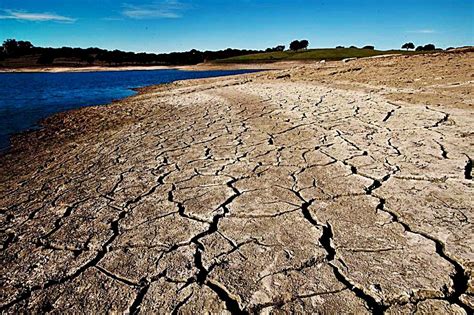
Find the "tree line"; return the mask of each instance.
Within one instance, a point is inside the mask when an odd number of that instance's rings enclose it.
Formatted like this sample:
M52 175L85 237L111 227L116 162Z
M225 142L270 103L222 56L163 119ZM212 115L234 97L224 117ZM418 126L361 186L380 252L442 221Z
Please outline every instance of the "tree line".
M404 44L400 47L403 49L406 49L407 51L413 49L416 51L432 51L437 50L436 46L433 44L429 44L422 46L418 46L415 48L415 45L411 42L409 42Z
M286 45L280 45L263 50L229 49L214 51L201 51L194 49L184 52L176 52L156 54L157 53L141 53L127 52L119 50L109 50L98 48L74 48L70 47L54 48L35 47L32 42L12 39L6 39L0 47L0 60L4 60L8 58L19 58L30 55L38 56L35 62L40 65L52 65L57 59L72 61L83 64L91 65L104 64L111 66L122 65L192 65L208 61L237 57L243 55L253 54L267 52L280 52L285 51ZM290 43L289 50L296 51L308 49L309 44L309 40L295 40Z
M417 51L429 51L440 50L433 44L429 44L422 46L418 46L415 48L415 45L411 42L409 42L404 44L400 47L403 49L410 50L415 49L416 52ZM351 46L348 48L355 49L369 49L374 51L375 47L371 45L368 45L361 48L359 48L355 46ZM341 46L337 46L336 49L343 49L347 47ZM452 47L448 48L446 49L448 50L454 48Z
M351 45L353 46L348 47L350 49L362 49L371 50L375 50L375 46L371 45L368 45L364 46L361 48ZM345 49L346 47L344 46L336 46L336 49Z
M12 39L6 39L0 47L0 61L9 58L19 58L30 55L36 56L36 63L40 65L52 65L55 61L59 59L77 63L91 65L107 65L111 66L126 65L192 65L208 61L236 57L244 55L261 53L266 52L280 52L285 51L286 46L280 45L262 50L228 49L216 51L201 51L194 49L184 52L160 53L162 54L148 53L141 53L127 52L119 50L109 50L97 48L73 48L69 47L55 48L51 48L35 47L32 42ZM413 43L409 42L402 45L402 49L408 50L413 49L417 51L432 51L436 49L435 45L431 44L415 47ZM306 50L309 46L309 40L294 40L289 45L289 50L294 51ZM361 48L375 50L374 46L368 45ZM344 48L342 45L335 48L340 49ZM354 46L350 46L350 48L359 48ZM61 64L60 61L55 64Z
M41 65L51 65L57 61L56 64L60 64L65 60L82 64L93 65L107 65L111 66L126 65L192 65L208 61L237 57L243 55L253 54L267 52L280 52L285 51L286 45L280 45L268 48L264 50L228 49L216 51L201 51L194 49L184 52L176 52L156 54L157 53L141 53L127 52L119 50L109 50L98 48L75 48L69 47L55 48L35 47L32 42L12 39L6 39L0 47L0 61L9 58L20 58L26 56L36 56L36 64ZM289 46L289 50L296 51L308 49L309 44L309 40L293 40Z
M119 50L109 50L97 48L73 48L69 47L55 48L51 48L35 47L30 41L18 41L14 39L6 39L0 47L0 60L4 60L7 58L20 58L29 55L38 55L37 64L42 65L52 65L56 59L72 59L76 61L90 65L98 64L117 65L192 65L208 61L264 52L263 50L252 50L228 49L216 51L201 51L194 49L184 52L160 53L162 54L148 53L141 53L127 52ZM285 49L285 46L279 46L266 49L273 51L281 51Z

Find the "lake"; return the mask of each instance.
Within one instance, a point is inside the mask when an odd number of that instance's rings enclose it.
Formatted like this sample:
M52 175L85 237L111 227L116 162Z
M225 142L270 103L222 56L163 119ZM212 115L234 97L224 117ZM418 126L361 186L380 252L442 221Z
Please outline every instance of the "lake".
M39 121L55 113L81 107L106 104L114 100L127 97L137 93L131 89L145 86L172 82L180 80L213 77L249 73L258 70L194 71L186 71L168 69L164 70L91 72L81 73L0 73L0 151L7 149L9 145L9 139L11 135L38 127Z

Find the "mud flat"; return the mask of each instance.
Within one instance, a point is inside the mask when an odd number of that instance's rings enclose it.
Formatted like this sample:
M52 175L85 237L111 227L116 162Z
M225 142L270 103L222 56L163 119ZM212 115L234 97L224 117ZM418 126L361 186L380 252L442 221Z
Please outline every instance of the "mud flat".
M143 89L139 95L102 107L91 107L57 115L45 121L45 129L15 138L13 151L0 159L0 207L2 215L2 312L59 312L202 313L285 313L292 312L409 314L414 313L468 314L474 307L474 252L472 159L474 155L473 110L474 53L403 56L308 65L233 77L188 81Z

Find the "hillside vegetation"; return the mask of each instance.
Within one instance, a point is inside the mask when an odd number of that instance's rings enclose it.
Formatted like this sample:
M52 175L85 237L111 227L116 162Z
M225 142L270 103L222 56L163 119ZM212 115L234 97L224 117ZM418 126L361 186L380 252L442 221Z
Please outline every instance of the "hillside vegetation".
M306 60L326 60L330 61L337 60L341 60L347 58L357 58L374 56L388 54L412 54L419 53L414 51L394 50L385 51L369 49L347 48L329 48L327 49L315 49L296 51L284 51L253 54L238 56L230 58L217 60L213 63L267 63L279 61Z
M263 52L263 50L254 50L228 49L216 51L201 51L194 49L189 51L181 52L162 53L158 54L152 53L142 53L128 52L117 50L109 50L97 48L81 48L63 47L59 48L43 47L35 47L30 41L18 41L14 39L6 39L0 47L0 68L20 68L24 67L53 66L79 67L86 66L144 66L163 65L167 66L184 65L193 65L207 61L222 59L243 55L254 54ZM283 50L284 46L266 49L271 52L275 49L279 49Z

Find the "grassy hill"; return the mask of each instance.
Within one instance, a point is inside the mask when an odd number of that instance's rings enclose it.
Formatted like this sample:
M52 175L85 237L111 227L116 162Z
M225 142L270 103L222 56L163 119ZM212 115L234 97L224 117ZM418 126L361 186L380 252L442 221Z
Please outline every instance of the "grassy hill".
M274 52L246 55L213 61L215 63L268 63L280 61L307 60L326 60L330 61L356 57L358 58L389 54L415 54L420 52L397 50L392 50L386 51L366 49L348 48L330 48L328 49L313 49L295 52L291 51Z

